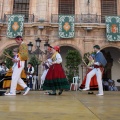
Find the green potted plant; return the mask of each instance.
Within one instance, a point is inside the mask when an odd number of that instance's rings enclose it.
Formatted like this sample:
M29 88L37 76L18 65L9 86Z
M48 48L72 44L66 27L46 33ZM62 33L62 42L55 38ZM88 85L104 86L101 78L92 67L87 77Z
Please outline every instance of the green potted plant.
M81 57L78 51L76 50L70 50L67 52L66 61L66 69L67 67L66 74L68 79L71 84L72 81L74 76L79 76L79 66L81 62Z

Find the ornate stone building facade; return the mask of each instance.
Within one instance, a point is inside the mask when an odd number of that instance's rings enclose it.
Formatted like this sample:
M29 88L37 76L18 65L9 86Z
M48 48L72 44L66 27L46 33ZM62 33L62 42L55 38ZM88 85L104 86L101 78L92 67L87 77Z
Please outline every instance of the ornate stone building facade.
M24 36L24 40L26 43L33 42L34 45L35 43L35 39L38 37L42 40L41 45L41 49L45 49L43 48L44 40L50 39L49 40L49 42L52 46L57 45L61 46L61 53L63 57L64 61L67 50L71 49L75 49L79 51L81 56L85 55L84 54L84 53L92 51L92 49L93 45L98 44L102 47L101 48L106 55L107 58L109 62L107 67L106 78L110 78L115 80L118 86L120 85L116 80L120 78L120 65L118 61L120 57L120 42L111 42L107 41L106 34L106 29L105 20L104 20L106 15L111 16L116 15L114 16L119 16L120 14L120 10L119 8L120 4L120 0L0 0L0 55L2 54L3 50L12 46L16 45L15 41L6 37L7 23L9 13L10 14L25 14L24 33L23 38ZM74 14L75 16L75 37L71 39L62 39L58 37L58 15L61 14ZM80 76L82 76L82 70L80 66ZM62 64L65 65L65 63Z

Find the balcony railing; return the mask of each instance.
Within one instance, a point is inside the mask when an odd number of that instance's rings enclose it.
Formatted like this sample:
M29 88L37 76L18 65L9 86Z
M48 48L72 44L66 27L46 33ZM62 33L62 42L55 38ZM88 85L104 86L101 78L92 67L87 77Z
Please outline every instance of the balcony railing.
M101 18L101 16L96 14L75 14L75 23L102 23ZM51 23L58 23L58 14L52 14L51 17Z
M34 22L34 14L25 14L24 21L26 23L30 23ZM3 18L2 22L8 22L9 16L13 14L4 14L4 18Z

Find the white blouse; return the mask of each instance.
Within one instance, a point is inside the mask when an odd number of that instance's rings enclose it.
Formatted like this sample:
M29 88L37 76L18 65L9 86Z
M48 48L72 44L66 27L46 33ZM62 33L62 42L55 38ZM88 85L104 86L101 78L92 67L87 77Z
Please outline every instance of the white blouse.
M58 52L56 55L56 60L53 62L58 64L62 63L62 58L60 54Z

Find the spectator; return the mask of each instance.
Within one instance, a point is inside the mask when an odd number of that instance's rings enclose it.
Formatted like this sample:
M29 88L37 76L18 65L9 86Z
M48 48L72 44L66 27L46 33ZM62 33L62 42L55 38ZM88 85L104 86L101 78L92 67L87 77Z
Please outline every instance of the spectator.
M27 84L32 90L33 86L33 82L32 79L33 81L34 68L32 65L33 64L29 62L28 64L27 71L27 77L28 81Z

